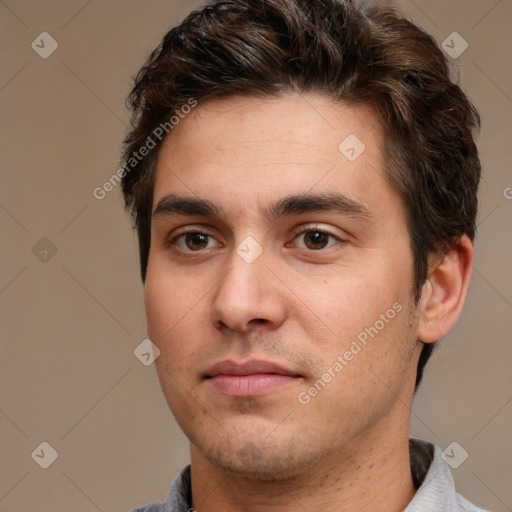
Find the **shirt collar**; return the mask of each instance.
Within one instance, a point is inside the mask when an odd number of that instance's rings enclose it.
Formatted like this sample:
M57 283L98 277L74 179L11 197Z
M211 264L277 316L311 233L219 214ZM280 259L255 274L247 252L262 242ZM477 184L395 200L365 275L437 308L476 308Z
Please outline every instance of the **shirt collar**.
M427 510L457 510L456 495L454 482L448 466L442 458L441 450L437 447L428 442L416 439L411 439L409 443L412 477L417 488L417 492L405 510L405 512L415 512Z

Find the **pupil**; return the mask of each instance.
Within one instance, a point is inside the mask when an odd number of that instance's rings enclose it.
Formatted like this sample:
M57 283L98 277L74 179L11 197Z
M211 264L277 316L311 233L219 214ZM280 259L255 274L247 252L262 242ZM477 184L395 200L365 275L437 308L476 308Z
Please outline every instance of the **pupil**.
M187 235L186 240L187 246L191 249L199 249L203 248L207 246L207 236L202 234L197 233L195 234L191 234Z

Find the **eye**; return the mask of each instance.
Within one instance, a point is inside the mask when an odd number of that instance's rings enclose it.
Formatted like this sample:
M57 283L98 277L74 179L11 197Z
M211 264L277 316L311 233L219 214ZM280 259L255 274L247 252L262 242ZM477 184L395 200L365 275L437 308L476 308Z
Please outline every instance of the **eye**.
M308 229L308 230L301 232L295 239L296 246L303 249L316 250L320 250L328 248L340 242L340 239L331 233L317 229Z
M190 232L179 235L171 241L171 245L176 245L181 249L188 252L196 252L211 248L211 247L220 246L220 243L214 238L206 233L198 232Z

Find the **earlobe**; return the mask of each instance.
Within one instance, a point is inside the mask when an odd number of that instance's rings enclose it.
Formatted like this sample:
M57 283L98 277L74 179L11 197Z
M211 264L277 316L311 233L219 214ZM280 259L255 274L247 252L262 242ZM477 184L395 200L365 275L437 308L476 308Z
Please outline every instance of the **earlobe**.
M420 320L418 330L418 340L428 343L434 342L446 335L456 322L462 312L472 272L473 258L473 245L465 234L459 239L441 256L434 259L431 263L429 271L429 276L423 287L420 303Z

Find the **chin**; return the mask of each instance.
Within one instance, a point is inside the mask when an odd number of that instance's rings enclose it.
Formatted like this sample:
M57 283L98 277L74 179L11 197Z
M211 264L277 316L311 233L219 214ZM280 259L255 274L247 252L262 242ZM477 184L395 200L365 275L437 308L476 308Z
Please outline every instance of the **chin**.
M296 479L309 472L312 468L318 466L327 454L315 452L310 440L303 440L297 435L290 435L284 432L279 436L270 437L268 433L261 435L259 440L255 432L247 432L242 436L225 432L217 438L203 438L199 440L188 437L202 455L214 466L230 475L249 480L272 482Z

